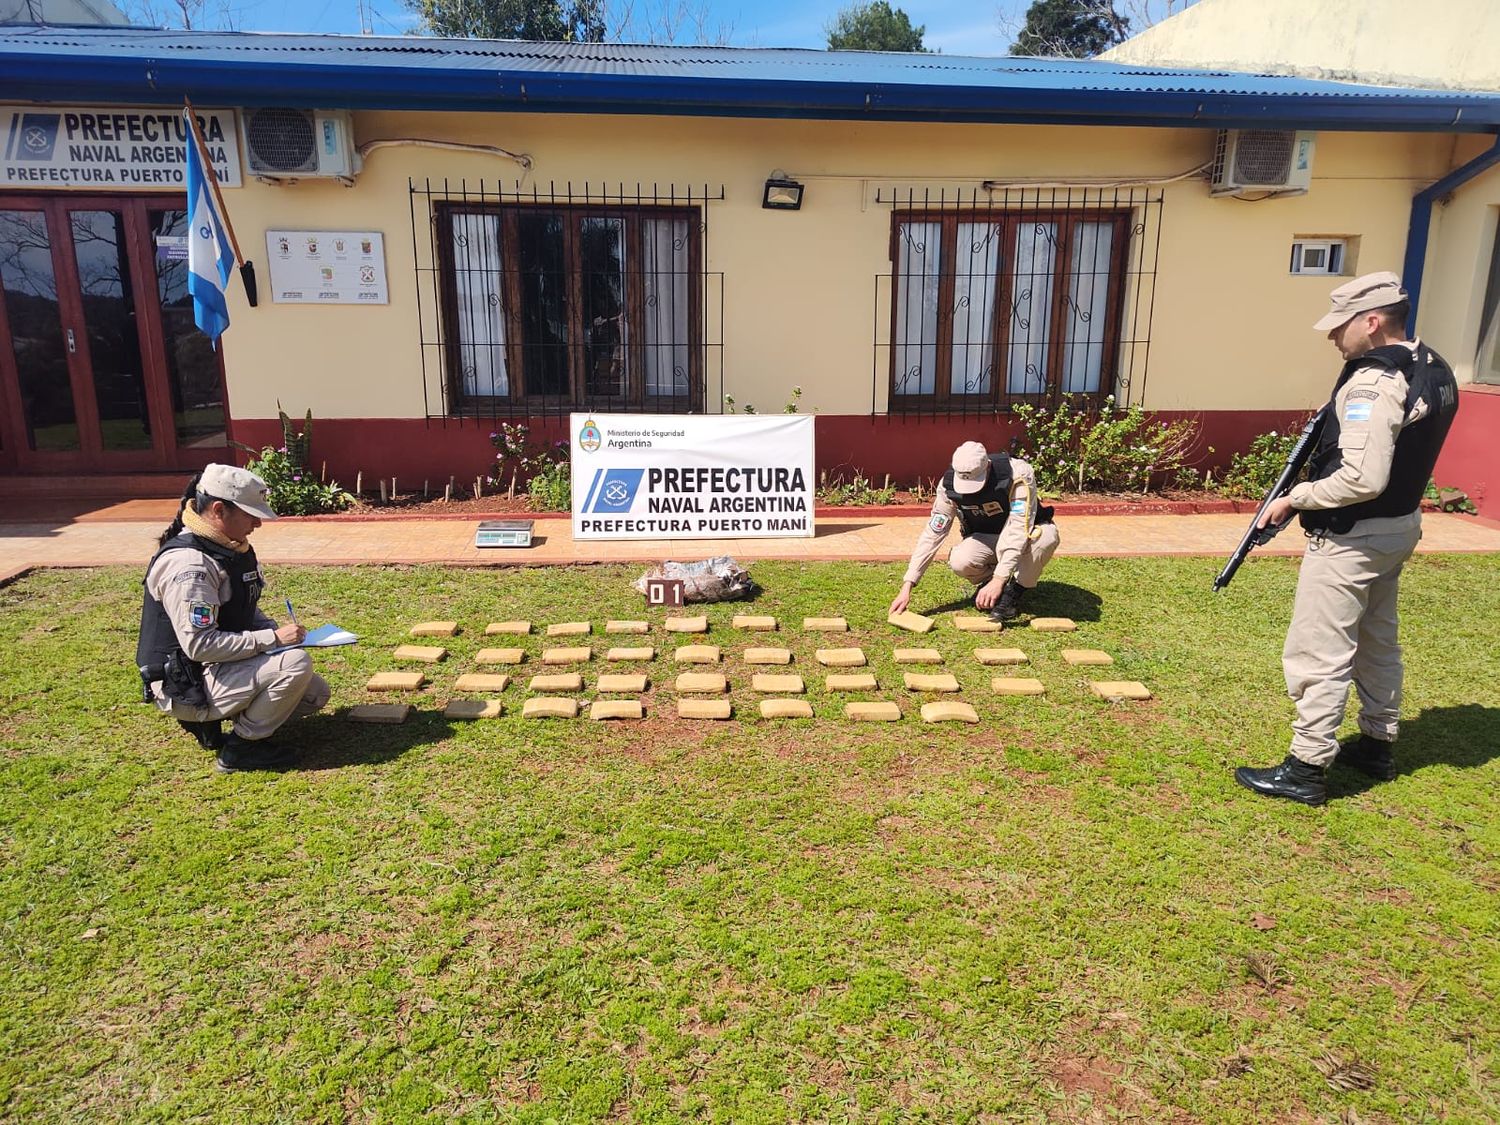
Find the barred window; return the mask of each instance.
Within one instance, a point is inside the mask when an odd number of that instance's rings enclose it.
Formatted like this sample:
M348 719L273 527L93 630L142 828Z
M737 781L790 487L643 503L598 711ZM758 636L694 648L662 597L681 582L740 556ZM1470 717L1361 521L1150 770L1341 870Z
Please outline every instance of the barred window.
M464 204L439 204L435 215L449 398L459 412L492 411L501 406L539 412L577 408L679 412L702 409L705 387L700 355L701 222L696 208L637 208Z
M1100 396L1112 392L1118 351L1130 221L1129 211L954 212L896 211L893 217L892 256L894 276L891 347L890 406L892 411L999 408L1016 401L1052 399L1061 393Z

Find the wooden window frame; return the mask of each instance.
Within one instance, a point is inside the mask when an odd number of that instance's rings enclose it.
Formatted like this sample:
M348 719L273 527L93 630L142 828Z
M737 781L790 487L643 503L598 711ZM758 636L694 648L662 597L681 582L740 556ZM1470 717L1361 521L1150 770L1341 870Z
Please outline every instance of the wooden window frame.
M1096 392L1072 392L1099 403L1113 391L1110 377L1118 360L1126 281L1126 266L1132 215L1128 209L967 210L918 208L893 211L890 244L893 283L889 335L888 412L893 413L957 413L1008 410L1017 403L1053 403L1062 395L1062 364L1066 343L1062 328L1069 302L1073 239L1078 223L1107 223L1113 227L1100 385ZM955 313L957 230L960 223L1000 224L1000 248L996 264L995 309L989 340L995 364L988 391L977 395L952 392L953 319ZM1011 393L1007 388L1013 285L1015 231L1031 223L1056 223L1058 230L1046 351L1047 387L1040 393ZM898 394L896 355L905 342L897 338L904 279L899 271L902 225L914 222L940 223L938 314L933 394Z
M702 351L702 217L697 207L647 207L553 203L484 203L448 201L436 204L434 222L445 345L444 350L451 413L463 415L490 414L501 407L532 415L590 410L620 410L649 413L700 413L704 410L705 390ZM506 363L509 391L504 395L473 395L463 392L459 309L453 243L454 215L488 214L500 216L500 245ZM525 346L520 275L515 256L521 214L558 214L564 221L563 248L567 274L568 394L532 393L527 386L523 350ZM642 267L643 219L686 221L688 234L687 274L688 294L688 395L647 395L645 391L645 275ZM626 311L626 390L620 395L590 395L584 349L582 281L582 223L591 218L618 219L623 221L625 307Z

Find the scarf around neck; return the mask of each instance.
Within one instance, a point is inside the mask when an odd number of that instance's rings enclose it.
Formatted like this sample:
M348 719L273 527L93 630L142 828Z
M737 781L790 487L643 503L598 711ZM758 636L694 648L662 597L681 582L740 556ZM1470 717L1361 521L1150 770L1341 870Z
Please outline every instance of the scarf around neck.
M210 525L202 516L188 505L183 508L181 516L184 527L193 534L239 553L245 553L251 548L247 540L234 540Z

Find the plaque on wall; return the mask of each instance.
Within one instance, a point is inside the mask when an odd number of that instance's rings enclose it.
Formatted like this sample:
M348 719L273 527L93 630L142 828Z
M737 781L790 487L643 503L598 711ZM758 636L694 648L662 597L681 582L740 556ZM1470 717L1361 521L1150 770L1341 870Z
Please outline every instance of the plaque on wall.
M266 235L267 258L270 267L273 301L277 303L341 304L389 304L389 299L383 249L383 236L378 232L345 231L267 230Z

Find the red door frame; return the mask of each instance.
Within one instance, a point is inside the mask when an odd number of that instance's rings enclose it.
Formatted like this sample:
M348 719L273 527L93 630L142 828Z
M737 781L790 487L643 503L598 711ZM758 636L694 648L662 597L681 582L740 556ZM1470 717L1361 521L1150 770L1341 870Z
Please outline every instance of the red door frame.
M75 349L66 356L81 449L67 452L40 452L29 448L8 318L0 298L0 406L4 407L2 469L24 473L166 471L203 467L213 454L178 447L149 219L151 210L186 210L186 196L172 194L132 195L91 195L68 193L0 194L0 209L39 212L46 218L62 330L74 332ZM146 404L151 425L151 450L106 451L102 446L93 370L69 212L77 210L114 211L123 217L138 342L144 376ZM230 423L221 344L216 353L227 435Z

